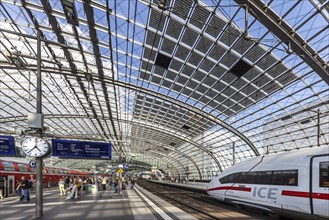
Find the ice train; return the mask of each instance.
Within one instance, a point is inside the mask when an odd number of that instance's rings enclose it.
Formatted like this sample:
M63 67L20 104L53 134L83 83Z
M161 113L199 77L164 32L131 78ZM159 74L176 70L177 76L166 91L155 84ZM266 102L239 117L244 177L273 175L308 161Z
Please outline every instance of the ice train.
M256 208L268 213L274 213L295 218L312 219L322 218L329 219L329 146L328 146L297 150L252 158L237 164L229 168L216 177L214 177L207 187L207 193L213 197L222 201L233 203L240 206L247 206Z

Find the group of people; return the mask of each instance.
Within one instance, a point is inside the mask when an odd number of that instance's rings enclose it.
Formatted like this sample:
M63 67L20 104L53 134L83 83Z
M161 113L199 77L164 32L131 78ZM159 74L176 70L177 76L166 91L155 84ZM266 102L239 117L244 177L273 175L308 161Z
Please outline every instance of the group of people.
M71 199L78 198L78 195L81 195L82 188L84 181L79 177L68 177L64 178L65 177L61 178L58 184L59 187L60 195L67 195L66 199Z
M82 194L82 191L85 185L88 184L92 184L93 182L92 178L83 178L83 179L80 177L72 177L66 176L68 177L62 177L58 183L60 194L61 195L65 195L67 196L66 199L74 199L78 198L78 196Z
M122 185L122 190L126 190L128 188L129 184L130 181L130 188L134 190L135 182L134 178L130 177L122 177L121 180L117 176L115 177L114 178L110 180L109 184L114 188L116 194L117 193L120 191L120 182Z
M131 176L127 176L119 178L118 176L100 176L97 178L97 182L101 184L101 188L98 189L102 190L106 190L107 186L114 189L115 193L119 193L120 189L120 183L122 187L121 190L125 190L130 186L131 189L133 189L135 184L135 181L133 177Z
M86 184L92 184L96 182L91 178L86 178L82 179L81 177L68 177L70 176L65 177L63 176L58 183L60 195L67 195L66 199L73 199L78 198L78 196L82 194L82 190ZM134 178L127 177L126 180L123 176L121 180L117 177L112 178L105 176L100 179L101 181L102 189L105 190L107 185L112 186L117 194L120 190L120 183L122 183L122 190L126 190L130 182L131 189L133 189L135 184ZM30 191L34 183L33 179L29 180L24 176L22 175L21 180L17 181L16 192L19 197L20 201L24 200L26 202L30 200Z
M29 192L33 185L33 180L28 180L24 175L23 177L22 175L21 180L18 181L16 188L16 193L19 197L20 201L24 200L26 202L30 200L30 192Z

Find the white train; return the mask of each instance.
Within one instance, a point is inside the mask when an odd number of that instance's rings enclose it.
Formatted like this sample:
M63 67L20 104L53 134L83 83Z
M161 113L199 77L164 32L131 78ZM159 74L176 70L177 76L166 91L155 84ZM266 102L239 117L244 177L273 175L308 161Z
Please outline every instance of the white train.
M216 177L214 177L207 187L207 193L219 200L232 203L239 205L252 207L260 209L266 212L275 213L295 218L312 219L322 218L329 219L329 146L312 148L296 150L288 152L256 157L244 161L229 168Z

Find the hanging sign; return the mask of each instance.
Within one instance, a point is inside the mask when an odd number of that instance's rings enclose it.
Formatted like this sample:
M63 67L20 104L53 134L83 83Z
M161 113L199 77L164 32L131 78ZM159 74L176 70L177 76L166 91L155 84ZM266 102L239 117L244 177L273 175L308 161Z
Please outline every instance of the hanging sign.
M123 173L125 171L121 168L120 168L116 171L119 173Z
M16 156L15 143L14 137L10 136L0 136L0 156Z
M89 142L78 141L66 140L59 140L53 139L52 142L52 148L53 156L56 156L66 158L71 158L73 159L78 158L89 159L87 158L94 159L111 159L111 143Z

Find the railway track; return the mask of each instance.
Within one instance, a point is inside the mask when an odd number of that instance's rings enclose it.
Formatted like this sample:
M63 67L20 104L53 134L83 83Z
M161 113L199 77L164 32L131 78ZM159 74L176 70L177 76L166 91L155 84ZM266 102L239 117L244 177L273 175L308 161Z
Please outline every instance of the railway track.
M143 181L139 181L138 185L161 198L199 219L226 219L235 220L242 219L246 220L251 219L253 220L278 219L277 217L265 215L257 210L248 210L240 209L224 203L220 203L220 202L206 195L199 192L197 193L182 189L178 189L173 187L160 184Z

